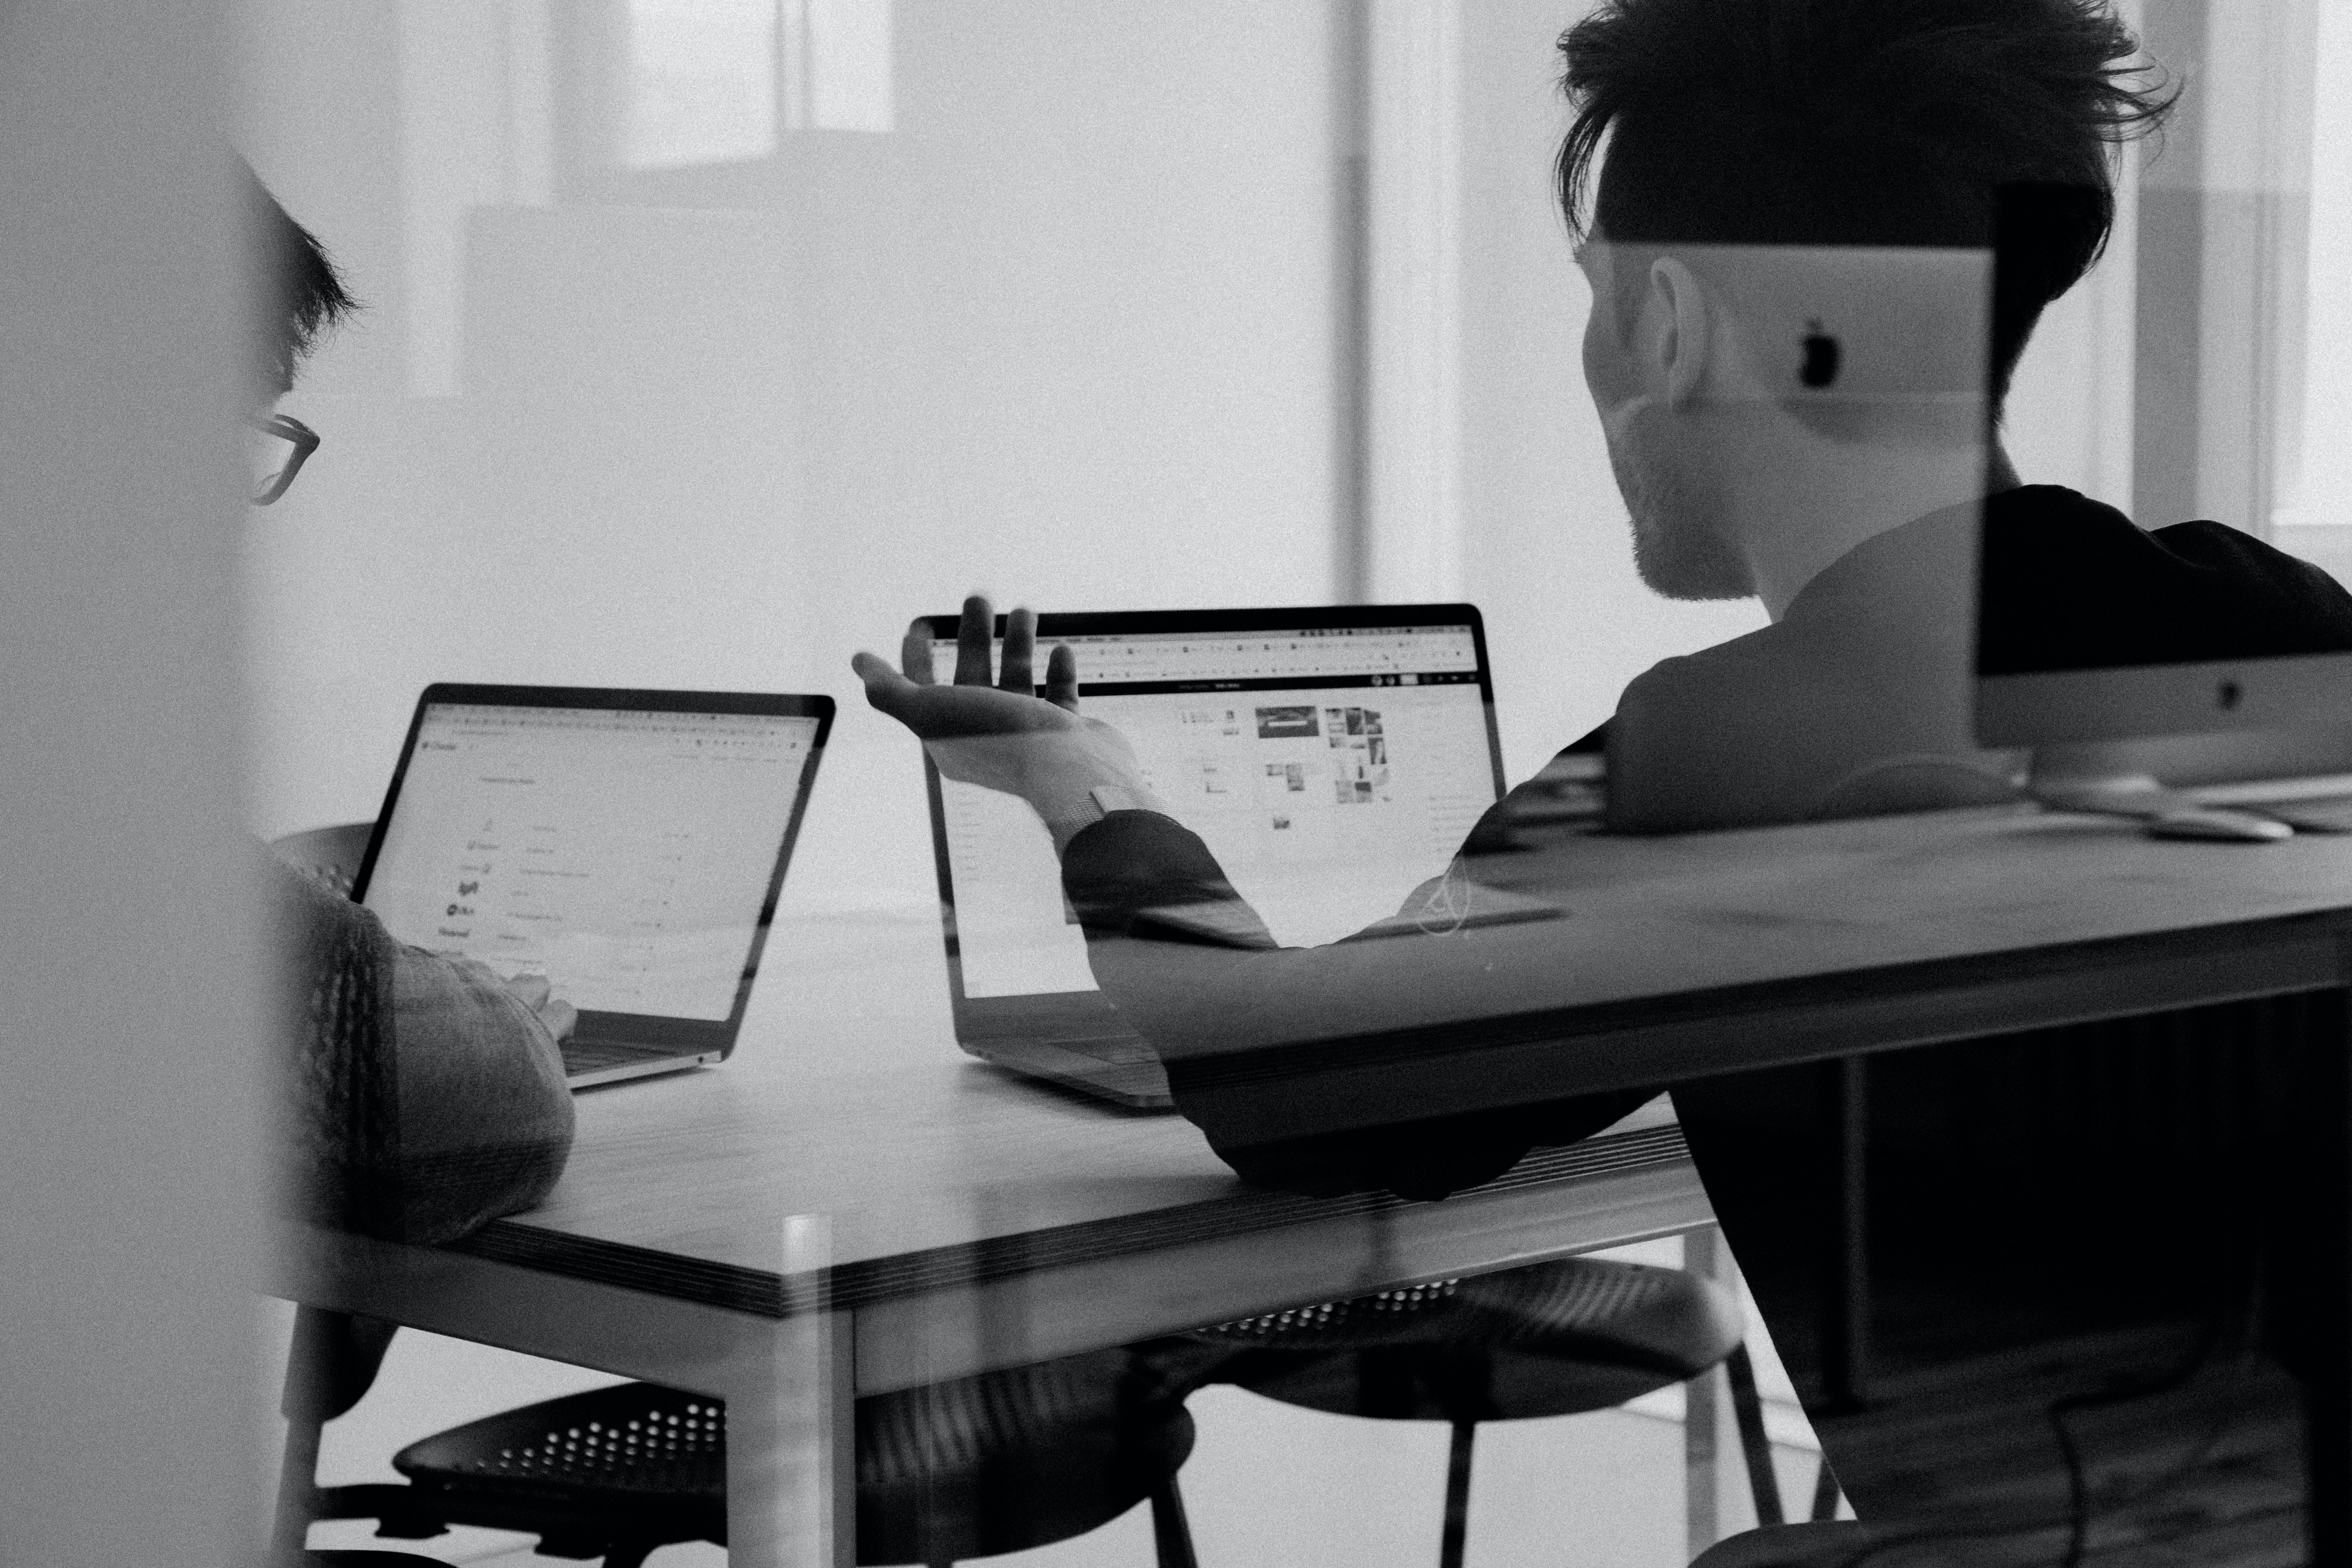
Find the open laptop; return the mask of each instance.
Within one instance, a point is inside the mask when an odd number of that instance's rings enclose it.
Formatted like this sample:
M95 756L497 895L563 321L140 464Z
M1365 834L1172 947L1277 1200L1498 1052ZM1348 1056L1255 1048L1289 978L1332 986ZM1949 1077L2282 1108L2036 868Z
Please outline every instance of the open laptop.
M1074 649L1084 710L1114 725L1130 741L1151 788L1210 846L1233 882L1286 945L1327 943L1391 917L1412 889L1444 870L1468 831L1502 794L1503 773L1481 618L1471 605L1429 605L1044 615L1038 644ZM1168 1086L1156 1057L1093 982L1081 930L1067 921L1056 859L1045 828L1019 799L944 778L925 763L957 1039L970 1055L1136 1109L1166 1108ZM953 668L957 617L930 617L936 668Z
M578 1029L562 1050L574 1089L718 1062L731 1053L835 709L829 697L437 684L424 691L352 891L401 942L483 962L505 976L537 973L579 1011Z

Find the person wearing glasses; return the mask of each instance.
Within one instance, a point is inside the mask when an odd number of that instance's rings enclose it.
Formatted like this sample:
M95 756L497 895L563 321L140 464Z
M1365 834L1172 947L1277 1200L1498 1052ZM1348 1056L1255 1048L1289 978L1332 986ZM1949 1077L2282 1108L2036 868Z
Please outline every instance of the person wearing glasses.
M574 1114L557 1047L577 1017L540 976L507 982L480 963L443 957L394 941L377 918L335 889L264 856L281 1068L284 1195L300 1219L419 1244L444 1241L541 1201L560 1175L572 1142ZM318 240L293 219L242 163L236 171L256 269L247 431L255 506L279 502L320 444L320 436L276 405L291 392L299 364L320 335L358 310Z
M281 499L310 456L316 450L321 438L309 426L293 416L280 413L247 416L248 445L253 478L251 500L255 506L270 506Z

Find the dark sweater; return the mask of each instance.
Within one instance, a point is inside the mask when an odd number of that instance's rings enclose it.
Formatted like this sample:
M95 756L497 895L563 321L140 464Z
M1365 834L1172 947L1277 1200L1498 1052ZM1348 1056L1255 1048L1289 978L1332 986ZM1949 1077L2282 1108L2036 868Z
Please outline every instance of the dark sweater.
M2145 532L2119 511L2061 487L2035 485L1997 496L1986 508L1982 672L1993 675L2331 653L2352 648L2352 595L2320 569L2218 522L2199 520Z
M493 1218L535 1205L554 1186L571 1149L575 1114L555 1043L536 1016L487 971L398 943L372 913L264 856L273 951L279 963L276 1039L282 1057L280 1121L281 1194L290 1214L301 1220L395 1240L429 1244L454 1239Z

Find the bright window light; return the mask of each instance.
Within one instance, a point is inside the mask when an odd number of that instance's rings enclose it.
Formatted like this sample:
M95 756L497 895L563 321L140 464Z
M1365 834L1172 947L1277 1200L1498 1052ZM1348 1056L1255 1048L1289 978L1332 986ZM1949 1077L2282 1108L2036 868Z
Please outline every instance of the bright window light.
M2293 521L2306 524L2352 525L2352 6L2330 1L2320 7L2311 190L2300 472L2294 488Z
M778 147L778 0L628 0L624 160L629 167L649 169L751 160L772 156Z
M895 110L892 77L892 0L805 0L809 76L810 123L818 128L877 132L892 131Z

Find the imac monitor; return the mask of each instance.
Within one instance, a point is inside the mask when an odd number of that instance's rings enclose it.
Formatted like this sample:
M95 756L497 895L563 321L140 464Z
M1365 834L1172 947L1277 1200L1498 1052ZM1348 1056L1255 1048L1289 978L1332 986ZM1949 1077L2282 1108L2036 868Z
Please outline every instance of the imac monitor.
M2102 550L2095 573L2074 569L2050 537L2007 517L1998 493L1987 503L1977 592L1974 730L1986 747L2032 749L2032 792L2047 802L2148 816L2195 785L2201 802L2352 794L2352 777L2325 790L2299 785L2352 773L2352 598L2325 570L2263 542L2256 516L2138 515L2125 549ZM2023 238L2057 206L2083 197L2064 187L2022 186L2002 192L1995 251L1996 295L2009 295L2033 261ZM2180 366L2142 363L2135 399L2143 421L2182 395ZM2200 504L2183 490L2142 482L2134 504L2177 513ZM2150 293L2168 269L2142 266L2141 318L2185 305ZM2193 448L2204 410L2177 409ZM2193 279L2186 308L2214 307ZM2197 396L2195 365L2189 366L2185 395Z

